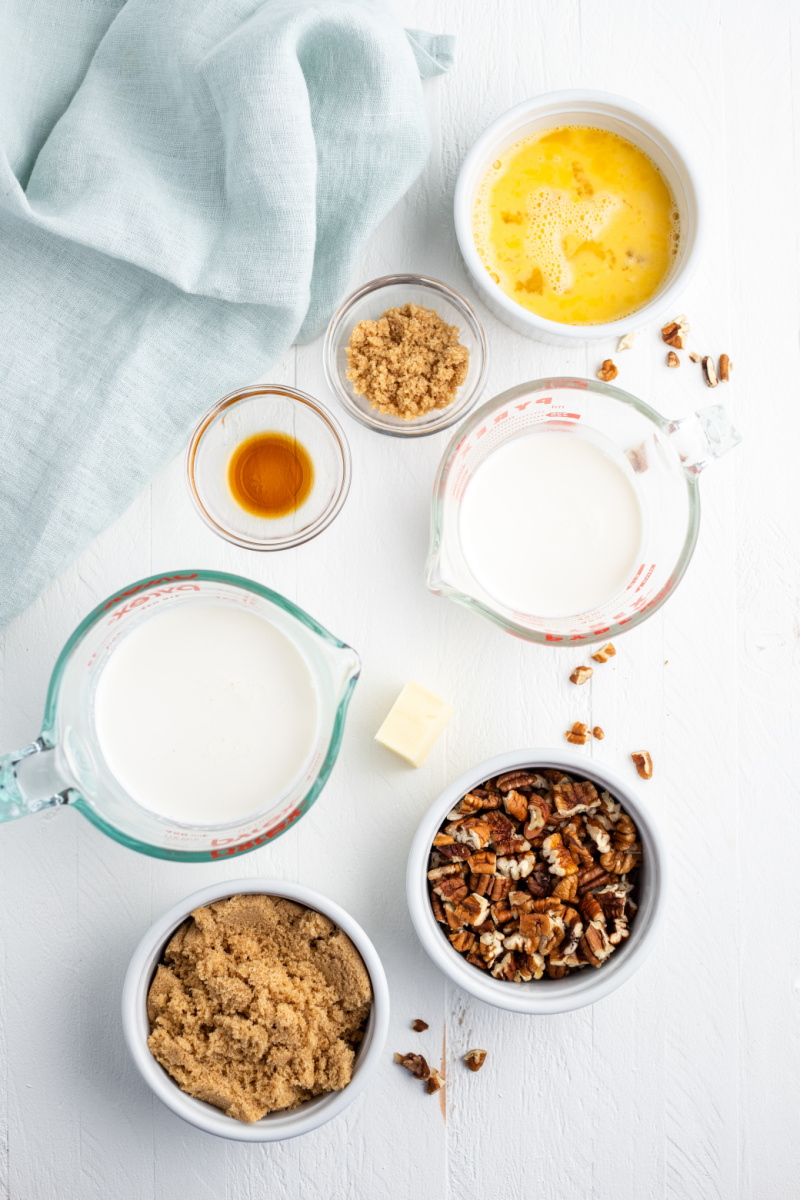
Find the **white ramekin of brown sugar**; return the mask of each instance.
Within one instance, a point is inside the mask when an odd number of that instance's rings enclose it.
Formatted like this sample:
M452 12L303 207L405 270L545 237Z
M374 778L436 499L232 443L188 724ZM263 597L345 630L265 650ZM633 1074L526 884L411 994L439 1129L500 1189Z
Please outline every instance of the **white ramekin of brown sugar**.
M360 925L336 903L301 885L272 879L250 878L223 881L198 891L177 903L152 925L133 954L122 990L122 1021L125 1040L138 1071L159 1100L176 1115L205 1132L227 1139L248 1142L271 1142L294 1138L317 1128L334 1118L356 1099L375 1069L383 1050L389 1023L388 983L374 946ZM147 1009L147 995L168 941L193 910L229 897L250 894L287 899L324 915L347 935L359 954L368 973L372 989L372 1004L362 1039L357 1048L350 1082L342 1089L314 1097L291 1109L272 1112L251 1124L232 1118L220 1109L183 1092L147 1047L150 1030Z
M476 140L463 162L456 185L454 201L454 222L460 250L480 297L494 315L521 334L556 345L570 346L617 337L676 315L679 298L692 277L700 260L704 235L705 208L701 180L683 143L654 114L634 101L610 93L581 89L550 92L524 101L499 116ZM667 180L678 208L680 236L675 262L656 294L639 309L623 319L595 325L569 325L544 318L515 302L495 281L480 258L473 233L473 219L477 194L491 164L504 150L525 137L540 130L572 125L606 129L633 143L647 154Z

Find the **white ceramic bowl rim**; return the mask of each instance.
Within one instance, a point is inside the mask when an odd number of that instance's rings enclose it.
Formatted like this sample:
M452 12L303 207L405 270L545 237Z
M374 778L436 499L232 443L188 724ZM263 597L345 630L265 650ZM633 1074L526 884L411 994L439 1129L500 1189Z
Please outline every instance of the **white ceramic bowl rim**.
M693 157L679 137L649 109L635 101L613 93L587 89L566 89L530 97L500 115L487 127L470 148L459 172L454 197L454 216L457 239L465 263L486 300L504 312L514 324L527 326L531 334L541 333L546 340L583 342L620 335L648 324L658 315L668 311L689 282L701 257L705 233L706 202ZM540 115L552 115L553 124L564 124L594 106L598 116L601 108L616 109L615 117L631 126L631 140L635 141L635 130L662 144L692 203L694 229L690 249L669 278L665 287L638 311L622 319L592 326L563 324L541 317L518 304L498 287L490 286L488 274L478 254L472 232L472 208L476 173L498 144L506 139L510 128Z
M385 973L374 946L359 924L337 904L305 886L280 880L256 877L223 881L201 889L174 905L150 927L133 954L124 982L122 994L122 1019L124 1036L135 1065L156 1096L175 1114L203 1131L231 1140L250 1142L272 1142L300 1136L328 1122L357 1098L377 1065L385 1043L389 1019L389 995ZM182 1092L146 1046L149 1028L146 1010L146 998L155 968L172 933L195 908L238 894L264 894L288 899L324 914L347 934L361 955L371 979L374 998L363 1041L358 1048L351 1082L342 1090L311 1099L295 1109L273 1113L250 1125L229 1117L220 1110Z
M407 897L413 925L429 957L453 982L481 1000L504 1010L528 1014L549 1015L576 1010L604 997L627 981L643 963L655 943L666 907L667 891L667 868L664 842L652 815L630 785L609 767L574 752L541 747L504 753L472 767L443 791L420 823L409 854L407 874ZM429 900L426 870L433 837L447 812L461 796L487 778L513 770L536 766L559 768L590 780L613 794L631 815L641 838L650 881L646 894L638 896L639 907L628 940L598 969L588 968L559 980L544 979L521 984L498 980L470 964L451 946L434 917Z

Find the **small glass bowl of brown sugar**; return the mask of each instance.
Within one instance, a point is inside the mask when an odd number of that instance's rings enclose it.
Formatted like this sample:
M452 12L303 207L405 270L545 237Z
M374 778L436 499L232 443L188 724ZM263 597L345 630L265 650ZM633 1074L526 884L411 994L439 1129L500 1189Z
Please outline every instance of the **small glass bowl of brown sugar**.
M381 277L362 286L342 303L329 324L323 351L323 364L328 385L347 412L365 426L391 436L418 437L442 431L462 420L477 403L486 382L488 360L485 333L472 307L456 291L440 281L418 275L400 274Z

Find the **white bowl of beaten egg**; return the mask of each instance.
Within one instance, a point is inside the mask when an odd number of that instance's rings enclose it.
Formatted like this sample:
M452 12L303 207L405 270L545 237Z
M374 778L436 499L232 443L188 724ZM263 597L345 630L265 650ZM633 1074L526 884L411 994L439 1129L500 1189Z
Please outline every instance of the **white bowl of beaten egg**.
M207 1133L233 1140L251 1142L271 1142L294 1138L325 1124L355 1100L371 1076L383 1051L389 1020L388 984L378 954L361 926L334 902L301 885L262 878L225 880L194 893L174 906L152 925L133 954L123 987L122 1002L123 1031L129 1051L140 1074L158 1098L177 1116ZM356 1046L348 1084L305 1100L297 1106L269 1112L259 1120L233 1118L220 1108L182 1090L153 1054L148 1044L152 1026L148 1014L148 997L156 972L175 934L194 911L230 898L267 897L290 902L290 909L299 905L328 920L349 939L369 977L371 1004L361 1039ZM243 1016L230 1018L245 1024Z
M455 191L454 218L460 250L482 298L492 312L517 332L554 344L567 345L621 335L671 312L695 269L701 253L703 206L698 179L685 150L651 113L633 101L607 93L569 89L528 99L497 118L474 143L462 166Z

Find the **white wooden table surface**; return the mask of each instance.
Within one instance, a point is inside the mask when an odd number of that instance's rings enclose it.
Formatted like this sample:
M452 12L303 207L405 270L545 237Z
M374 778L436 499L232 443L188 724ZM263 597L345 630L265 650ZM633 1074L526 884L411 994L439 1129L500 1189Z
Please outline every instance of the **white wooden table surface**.
M355 459L351 496L336 523L316 541L281 555L252 555L217 540L192 513L177 460L2 637L1 748L22 745L38 731L49 672L73 625L101 598L148 572L200 565L246 574L288 595L361 652L364 661L339 762L315 809L278 843L231 863L181 866L140 857L105 838L74 811L56 809L0 831L0 1196L13 1200L244 1200L255 1197L373 1200L485 1200L491 1196L553 1198L777 1198L797 1196L800 968L795 883L800 817L797 801L798 675L800 360L798 103L800 8L785 0L397 0L404 24L456 33L459 59L451 76L426 84L434 147L423 178L374 235L353 284L389 271L425 271L474 296L456 249L450 212L455 175L467 148L490 119L531 93L585 84L641 100L691 137L706 173L712 207L708 255L682 306L692 323L692 345L735 360L735 381L710 393L689 361L668 372L656 331L619 358L621 384L672 417L717 400L728 405L746 441L704 477L700 544L685 581L663 611L618 641L618 655L578 692L566 679L586 653L524 645L424 589L430 487L447 434L405 443L375 435L343 417ZM649 747L656 774L641 790L661 818L671 848L674 887L662 943L633 981L591 1009L547 1019L501 1014L452 987L427 960L411 928L404 899L405 856L420 815L449 780L483 757L526 744L562 744L567 721L601 722L608 736L586 751L630 773L629 751ZM339 1119L298 1141L269 1146L224 1143L186 1126L154 1100L129 1061L119 1027L120 986L131 950L156 914L208 881L260 873L306 882L342 903L368 929L386 965L394 1010L384 1063L363 1095ZM411 770L371 741L378 724L409 674L454 701L458 713L423 769ZM592 374L612 346L566 352L520 338L497 322L477 303L492 347L488 397L515 383L551 373ZM392 1061L392 1050L420 1049L438 1063L446 1037L446 1111ZM291 351L268 375L328 400L318 343ZM475 1044L490 1052L485 1070L474 1077L459 1060ZM417 1015L431 1024L421 1037L408 1028Z

